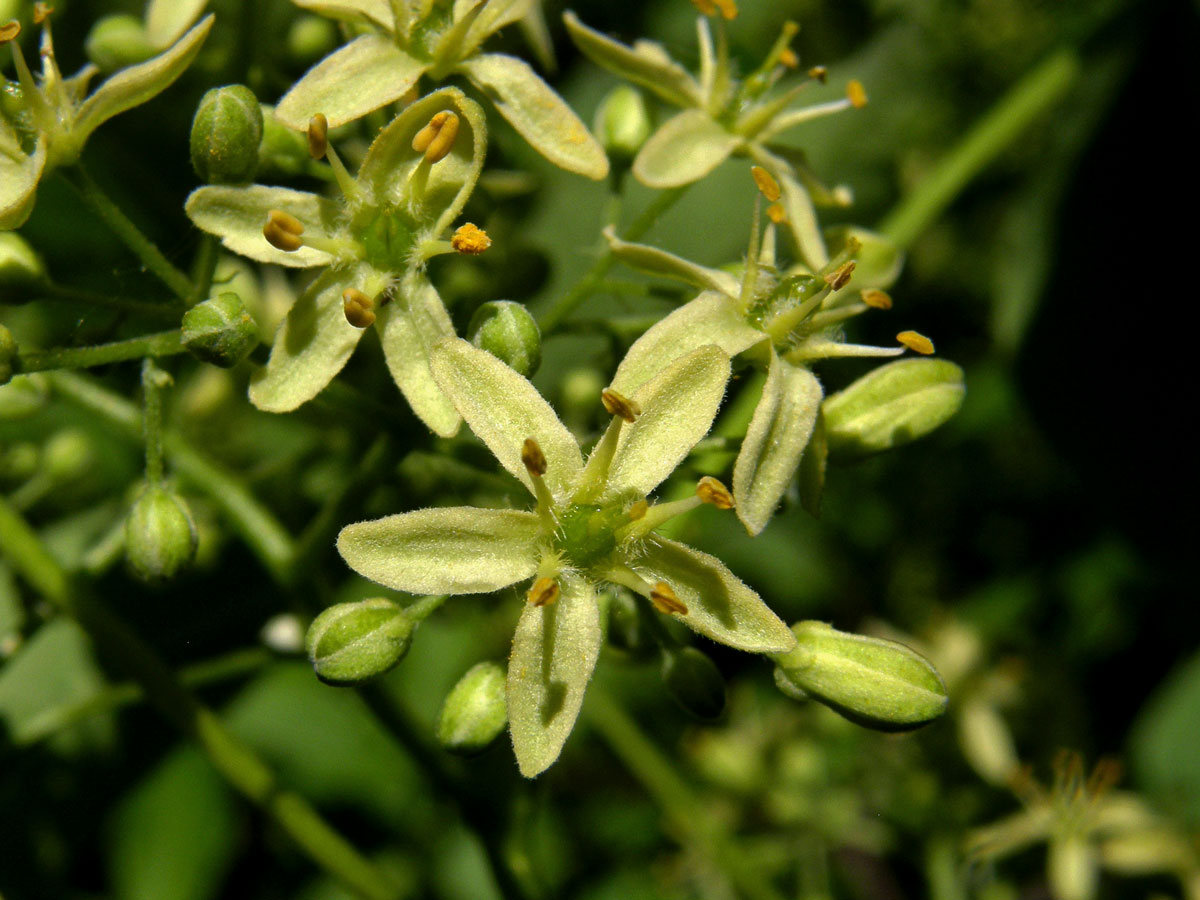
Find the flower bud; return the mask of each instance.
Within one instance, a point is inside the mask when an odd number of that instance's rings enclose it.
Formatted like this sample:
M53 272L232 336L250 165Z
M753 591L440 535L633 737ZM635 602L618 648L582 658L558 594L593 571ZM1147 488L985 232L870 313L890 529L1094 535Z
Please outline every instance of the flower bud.
M472 667L457 683L444 701L437 721L436 734L438 742L448 751L463 755L473 755L486 749L503 731L507 723L506 674L504 667L494 662L481 662Z
M511 301L491 301L480 306L472 317L468 330L468 338L475 346L487 351L504 362L522 376L529 377L537 370L541 360L541 337L537 323L522 304Z
M15 339L7 327L0 323L0 386L6 385L11 380L17 363L18 347Z
M125 534L127 559L135 574L143 580L152 582L170 579L190 563L195 555L198 538L196 529L186 503L177 495L160 486L147 486L134 503L126 523Z
M638 90L626 85L621 85L610 91L601 102L596 112L593 129L604 150L616 160L627 162L634 158L651 133L651 121L643 96Z
M218 184L247 182L253 179L258 165L259 146L262 140L264 127L263 116L257 99L249 88L237 84L211 89L201 98L192 126L190 141L191 160L196 174L205 182Z
M961 406L965 393L962 370L956 364L940 359L904 359L879 367L857 380L845 389L826 398L822 405L830 456L840 461L856 460L908 443L930 432L948 420Z
M604 409L597 401L608 383L603 374L594 367L570 369L562 377L559 383L559 405L562 410L563 420L573 428L584 431L591 427L592 420Z
M798 640L797 648L784 654L774 654L776 684L785 693L795 698L811 697L858 724L884 731L910 730L942 716L948 701L946 689L934 666L921 655L897 642L838 631L825 623L804 620L791 627Z
M693 647L665 649L662 667L662 678L667 690L685 712L701 720L710 721L719 718L725 708L726 696L725 681L715 663L703 652Z
M54 483L58 484L72 481L84 475L92 466L95 456L93 444L86 432L71 427L57 432L44 444L42 455L42 471Z
M337 604L324 610L310 625L305 640L305 649L318 678L325 683L337 686L350 686L383 674L396 665L408 651L415 623L400 606L384 598L374 598L361 601Z
M230 368L246 357L259 344L259 333L256 323L237 293L227 291L196 305L183 316L181 328L182 344L197 358L222 368Z
M852 287L858 289L877 289L884 290L891 286L899 276L904 260L904 253L883 235L855 226L838 226L826 230L825 235L830 255L835 257L844 250L849 243L856 240L860 247L852 254L856 264L853 272Z
M46 279L45 267L40 257L28 242L16 232L0 232L0 304L15 305L25 303L33 299Z
M135 16L127 14L108 15L98 20L92 28L86 40L85 51L89 60L105 73L143 62L156 54L156 49L150 42L143 21Z

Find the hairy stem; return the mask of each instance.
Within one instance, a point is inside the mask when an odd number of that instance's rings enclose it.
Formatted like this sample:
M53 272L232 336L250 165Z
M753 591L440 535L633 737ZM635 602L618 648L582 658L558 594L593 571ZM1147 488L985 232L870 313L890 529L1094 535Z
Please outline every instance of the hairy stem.
M88 368L134 359L174 355L184 351L178 329L115 342L85 347L23 351L19 353L16 372L31 372L61 369Z

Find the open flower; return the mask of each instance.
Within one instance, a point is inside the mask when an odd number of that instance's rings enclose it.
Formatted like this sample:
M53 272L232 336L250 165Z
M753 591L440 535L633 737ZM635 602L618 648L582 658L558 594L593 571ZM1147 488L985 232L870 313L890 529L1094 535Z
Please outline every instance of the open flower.
M359 24L368 30L315 65L280 101L276 110L278 120L299 130L318 112L326 114L332 127L357 118L407 95L423 75L436 83L454 75L463 76L488 96L500 114L544 157L564 169L599 180L608 174L608 162L602 148L571 109L524 61L508 55L481 53L480 46L491 34L529 14L536 0L295 0L295 5Z
M585 463L578 443L531 383L494 357L464 341L452 339L434 349L433 370L439 384L503 467L523 482L537 500L534 511L467 508L425 509L347 526L338 537L338 549L353 570L390 588L417 593L458 594L495 591L534 578L516 630L508 671L507 693L512 739L521 773L532 778L554 762L573 726L601 646L603 632L596 592L601 581L623 585L702 635L748 652L777 652L794 647L795 637L760 598L715 558L653 533L665 521L706 501L725 509L733 502L719 481L703 479L694 498L650 505L646 499L708 431L721 402L729 372L729 358L715 346L703 346L672 362L627 397L607 390L602 399L614 418Z
M107 120L156 96L173 83L191 63L211 28L214 18L210 15L191 28L162 53L142 63L119 71L88 96L87 85L98 70L89 64L72 77L64 79L57 64L48 18L50 11L43 3L36 3L33 21L43 26L40 54L42 62L41 78L35 80L17 42L22 27L15 20L0 26L0 43L10 43L19 85L6 85L0 108L0 229L16 229L25 222L34 206L38 182L54 168L76 163L91 133Z
M758 69L740 81L732 74L723 21L719 20L716 47L706 18L699 17L697 26L701 67L696 78L669 56L661 45L644 40L627 47L584 25L572 12L563 15L569 34L580 50L597 64L641 86L683 111L663 123L645 142L634 161L632 171L639 181L653 188L676 187L698 181L732 155L747 156L770 173L780 184L779 220L784 220L801 256L810 267L819 268L829 261L816 218L812 200L843 206L849 201L846 190L830 191L821 185L794 149L770 144L775 137L804 122L866 103L865 91L857 81L850 82L844 99L796 109L790 107L795 98L814 83L826 80L824 68L809 69L807 80L777 95L769 96L773 87L798 61L788 45L799 26L786 22L776 43ZM723 18L736 16L736 4L726 0L719 5ZM716 3L696 3L702 10L716 14Z
M438 293L423 273L426 259L458 248L480 253L487 237L472 226L463 226L461 239L452 243L441 239L461 210L478 179L486 149L486 128L482 109L458 90L446 87L412 104L376 137L355 179L351 178L325 140L319 117L309 135L312 148L330 159L342 194L340 202L302 191L266 186L206 186L194 191L186 203L187 214L202 229L221 237L226 248L259 261L297 267L328 267L299 298L276 335L269 363L251 383L250 398L260 410L289 412L318 394L345 364L368 326L377 327L391 374L415 412L436 434L453 435L461 419L435 383L428 364L433 345L455 332Z

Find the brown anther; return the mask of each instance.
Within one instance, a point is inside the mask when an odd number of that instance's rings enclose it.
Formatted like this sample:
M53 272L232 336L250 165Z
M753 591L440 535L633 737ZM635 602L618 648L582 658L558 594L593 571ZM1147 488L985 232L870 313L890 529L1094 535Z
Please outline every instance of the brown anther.
M935 351L934 344L930 339L915 331L910 330L899 333L896 337L897 341L909 349L921 355L932 355Z
M607 388L601 392L601 401L606 411L611 415L620 416L625 422L632 423L641 413L641 409L638 403L614 390Z
M551 577L541 577L534 582L527 593L527 599L530 604L536 607L543 607L553 604L559 597L561 592L558 583Z
M352 326L362 329L367 327L375 322L376 316L372 299L360 290L353 288L348 288L342 294L344 314L346 319Z
M847 84L846 95L852 106L857 109L861 109L867 105L868 101L867 95L864 87L860 81L856 80L852 80Z
M829 285L832 290L836 291L842 288L849 282L856 265L854 261L850 260L831 272L824 275L823 280Z
M488 249L493 243L485 231L470 223L466 223L458 228L451 237L451 245L456 252L466 255L479 255Z
M636 521L645 517L649 509L649 502L643 498L636 501L630 506L627 514L631 521Z
M861 299L867 306L875 309L886 310L893 308L893 301L889 294L879 289L868 288L861 291Z
M807 75L822 84L826 83L828 74L827 67L823 65L819 65L811 68L807 71Z
M704 476L698 482L695 491L696 495L703 503L711 505L721 510L728 510L734 508L734 498L726 486L716 478L709 476Z
M790 69L794 69L798 67L799 63L799 57L794 51L789 48L784 48L779 57L779 62L784 66Z
M20 24L16 19L0 25L0 43L5 43L9 41L14 40L20 35L22 29Z
M686 615L688 611L687 607L677 596L670 586L665 582L659 581L653 587L650 595L650 599L655 608L661 613Z
M268 214L268 221L264 227L263 232L264 236L269 243L277 249L287 252L292 252L299 249L303 244L299 237L304 231L302 223L296 218L288 213L278 210L271 210Z
M766 214L771 221L776 224L780 224L787 220L786 210L781 203L776 202L769 205L766 210Z
M426 126L415 135L411 145L413 150L424 153L425 160L431 164L437 163L451 152L459 129L459 120L455 112L443 111L434 115Z
M547 460L539 445L533 437L525 439L522 447L521 456L523 464L531 476L536 477L544 476L547 470Z
M38 2L34 4L32 20L35 25L40 25L54 12L54 8L49 6L43 2Z
M758 189L769 202L773 203L779 200L781 196L781 190L779 184L769 171L756 165L751 167L751 175Z
M328 127L327 117L320 112L310 118L306 134L309 154L314 159L321 159L325 157L328 147L327 137Z

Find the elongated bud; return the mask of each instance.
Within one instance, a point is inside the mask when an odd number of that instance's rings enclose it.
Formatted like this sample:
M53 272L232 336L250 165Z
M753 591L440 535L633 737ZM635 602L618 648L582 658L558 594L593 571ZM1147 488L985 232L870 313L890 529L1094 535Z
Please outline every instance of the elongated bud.
M452 151L459 128L459 118L454 112L443 111L434 115L428 124L415 135L412 142L412 150L424 153L425 160L431 164L437 163Z
M726 688L725 681L716 665L708 655L693 647L664 650L662 669L662 678L667 690L684 711L704 722L718 719L724 710L726 699Z
M506 674L504 667L495 662L481 662L472 667L455 685L442 705L436 727L437 740L445 750L461 755L474 755L486 749L504 730L507 723Z
M366 328L375 322L376 316L372 299L363 292L354 288L348 288L342 293L344 315L348 322L356 328Z
M328 121L326 116L320 112L311 117L306 130L306 136L309 154L314 159L318 160L324 158L328 149Z
M677 596L668 583L659 580L652 588L650 598L651 602L659 612L666 614L676 614L685 615L689 612L687 607Z
M942 715L948 702L946 688L933 665L921 655L897 642L837 631L825 622L805 621L791 626L799 644L793 651L772 656L777 664L775 675L777 686L792 697L809 697L823 703L857 724L883 731L909 730L928 723Z
M560 595L560 587L554 579L549 577L541 577L534 582L527 593L527 599L530 604L536 607L542 607L551 605L556 602Z
M726 486L716 478L709 476L703 476L697 484L696 494L703 503L711 505L722 510L728 510L734 508L734 498Z
M547 460L538 443L532 438L526 438L523 443L521 456L523 464L532 477L543 477L547 470Z
M198 539L196 529L187 506L179 496L160 486L148 486L134 503L125 526L126 554L130 567L139 578L152 583L172 578L190 563L195 555Z
M110 72L145 61L156 54L156 49L150 42L141 18L128 14L118 14L103 17L95 22L85 42L85 52L89 60L103 72Z
M884 291L895 282L901 271L904 260L903 252L883 235L858 226L838 226L824 230L824 234L830 255L835 258L847 251L855 259L854 284L859 289L877 288Z
M271 210L268 214L268 220L263 230L264 237L274 247L285 252L293 252L303 246L303 242L298 238L304 231L302 223L296 218L290 214L279 210Z
M626 85L620 85L609 92L601 102L596 112L593 131L608 155L621 162L629 162L635 157L652 132L652 123L643 95L636 89Z
M19 234L9 231L0 232L0 304L16 305L25 303L35 298L46 283L46 271L42 259L30 244Z
M485 303L478 308L472 317L468 329L468 338L475 346L487 351L523 376L530 377L539 367L541 360L541 339L540 330L535 320L523 304L502 300Z
M641 414L641 408L637 402L610 388L606 388L601 393L601 400L606 411L611 415L618 416L626 422L631 423Z
M237 293L226 291L195 306L184 315L181 327L182 342L189 352L203 361L224 368L230 368L242 360L258 345L260 338L257 324Z
M337 604L326 609L313 620L304 639L306 652L318 678L325 683L337 686L354 685L383 674L396 665L408 651L416 622L399 606L386 598L374 598L361 601Z
M215 184L233 184L251 182L257 170L259 150L263 135L263 116L258 100L247 86L237 84L211 89L202 97L193 120L190 138L190 151L193 168L201 180Z

